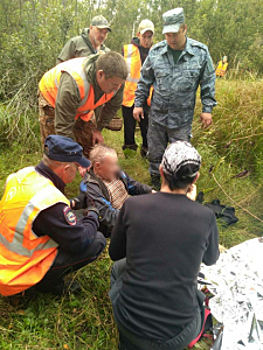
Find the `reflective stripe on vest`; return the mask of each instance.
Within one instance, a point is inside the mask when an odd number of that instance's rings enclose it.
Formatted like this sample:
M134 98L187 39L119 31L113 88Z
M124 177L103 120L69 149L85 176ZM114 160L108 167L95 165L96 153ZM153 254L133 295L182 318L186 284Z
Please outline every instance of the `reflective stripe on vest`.
M220 61L216 69L216 76L221 76L222 78L225 74L228 66L228 63L224 63L224 65L222 61Z
M44 74L39 84L39 88L42 94L46 100L50 103L53 108L55 108L56 99L62 73L66 72L75 80L80 96L81 101L78 107L77 112L75 119L80 118L88 122L91 119L94 109L104 104L112 98L115 94L114 92L107 94L103 94L101 98L95 103L95 98L94 89L92 85L88 82L84 68L84 62L87 57L80 57L63 62Z
M127 44L129 45L124 45L123 50L124 54L124 58L127 64L128 68L129 75L128 76L125 83L123 103L124 106L130 107L134 104L135 94L140 77L141 63L140 53L138 48L134 45L132 44ZM150 106L151 102L152 90L152 88L151 88L149 96L147 100L147 104Z
M36 172L33 167L27 167L8 177L5 192L0 202L0 294L5 295L10 295L18 293L38 283L44 276L52 265L57 253L58 244L47 236L38 236L34 233L32 228L34 220L38 216L40 212L58 203L63 203L69 206L69 201L54 185L51 181Z
M36 194L30 201L25 208L15 228L15 233L12 242L10 242L0 233L0 243L2 244L10 251L24 256L31 257L36 250L42 250L56 247L59 245L51 239L46 242L47 243L42 243L37 246L33 251L23 246L23 241L24 237L19 233L24 231L28 221L29 216L31 215L37 204L41 198L46 195L47 189L45 188Z

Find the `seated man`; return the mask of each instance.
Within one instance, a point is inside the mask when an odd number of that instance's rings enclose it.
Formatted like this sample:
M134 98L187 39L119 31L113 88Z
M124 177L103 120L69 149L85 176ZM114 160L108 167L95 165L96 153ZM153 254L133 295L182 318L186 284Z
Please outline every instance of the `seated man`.
M202 293L197 290L197 278L202 260L207 265L213 265L219 257L218 240L218 231L214 214L211 210L189 199L186 195L190 186L198 179L201 157L191 144L185 141L178 141L171 144L166 150L160 166L160 172L162 179L161 191L153 195L147 195L129 199L124 203L113 231L109 251L111 257L115 262L112 269L110 295L117 324L120 334L120 350L144 350L149 349L182 350L201 332L201 310L203 306Z
M63 279L65 275L90 263L100 255L105 247L106 241L103 235L97 229L99 225L97 208L90 208L88 215L78 222L75 215L69 206L69 201L64 194L65 184L72 182L77 172L79 165L85 168L90 166L90 161L83 157L83 150L81 146L71 139L56 135L51 135L46 138L43 161L35 167L27 167L9 176L7 180L5 192L0 202L0 294L7 296L22 292L34 285L40 292L51 292L59 296L70 289L65 288ZM74 291L79 285L73 283L70 290Z
M90 154L90 158L92 165L91 169L85 175L80 187L81 192L85 194L86 207L94 207L94 202L100 214L100 231L107 237L109 237L118 217L119 211L125 201L129 196L151 193L152 189L148 186L136 181L119 168L117 154L115 150L105 145L98 144L94 148Z

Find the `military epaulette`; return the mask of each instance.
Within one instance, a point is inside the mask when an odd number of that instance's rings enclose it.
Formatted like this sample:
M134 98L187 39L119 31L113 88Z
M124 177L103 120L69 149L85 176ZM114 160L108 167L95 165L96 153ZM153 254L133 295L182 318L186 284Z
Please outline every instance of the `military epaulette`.
M151 51L162 48L166 46L166 41L165 40L160 42L156 44L155 44L151 50Z
M188 40L190 39L190 42L191 46L195 47L199 47L205 50L206 51L208 51L208 49L206 45L202 43L197 41L189 38Z

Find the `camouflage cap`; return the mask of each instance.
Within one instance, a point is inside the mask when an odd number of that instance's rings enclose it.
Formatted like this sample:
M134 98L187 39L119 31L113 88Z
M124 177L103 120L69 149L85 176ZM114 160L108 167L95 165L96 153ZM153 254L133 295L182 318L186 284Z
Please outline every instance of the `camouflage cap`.
M201 165L201 157L197 150L187 141L177 141L170 144L167 148L165 152L161 163L163 171L168 174L173 175L173 176L179 172L182 167L189 166L187 177L192 177L196 176L197 172L198 172Z
M138 29L138 33L143 34L147 31L152 31L150 32L154 33L154 26L153 22L147 19L143 20L142 20L139 25Z
M183 8L175 8L164 13L163 16L164 25L162 34L171 33L176 33L179 31L181 24L183 24L185 21L184 11Z
M111 32L110 24L109 23L104 16L100 15L96 16L91 20L91 25L99 28L100 29L107 29Z

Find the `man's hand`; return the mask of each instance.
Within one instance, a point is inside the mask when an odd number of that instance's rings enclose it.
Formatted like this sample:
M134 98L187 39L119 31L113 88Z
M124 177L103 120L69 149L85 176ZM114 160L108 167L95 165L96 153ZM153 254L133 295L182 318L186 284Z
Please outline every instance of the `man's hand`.
M85 196L82 192L79 196L72 199L70 199L70 205L71 209L77 210L82 209L86 208L85 207Z
M144 119L144 112L142 107L135 107L133 110L133 115L134 119L138 121L139 122L140 122L140 118Z
M95 146L95 144L102 143L103 143L104 140L102 135L100 131L96 130L94 130L94 132L92 134L92 145Z
M99 210L98 210L95 202L91 196L87 195L86 194L85 200L86 208L83 212L84 217L85 216L89 214L87 213L92 211L95 212L98 216L99 217L100 215Z
M200 123L202 123L202 127L205 128L206 128L213 124L212 115L211 113L201 113L200 118Z
M79 165L78 167L79 175L80 173L81 177L85 177L84 176L87 170L91 169L89 168L85 168Z

